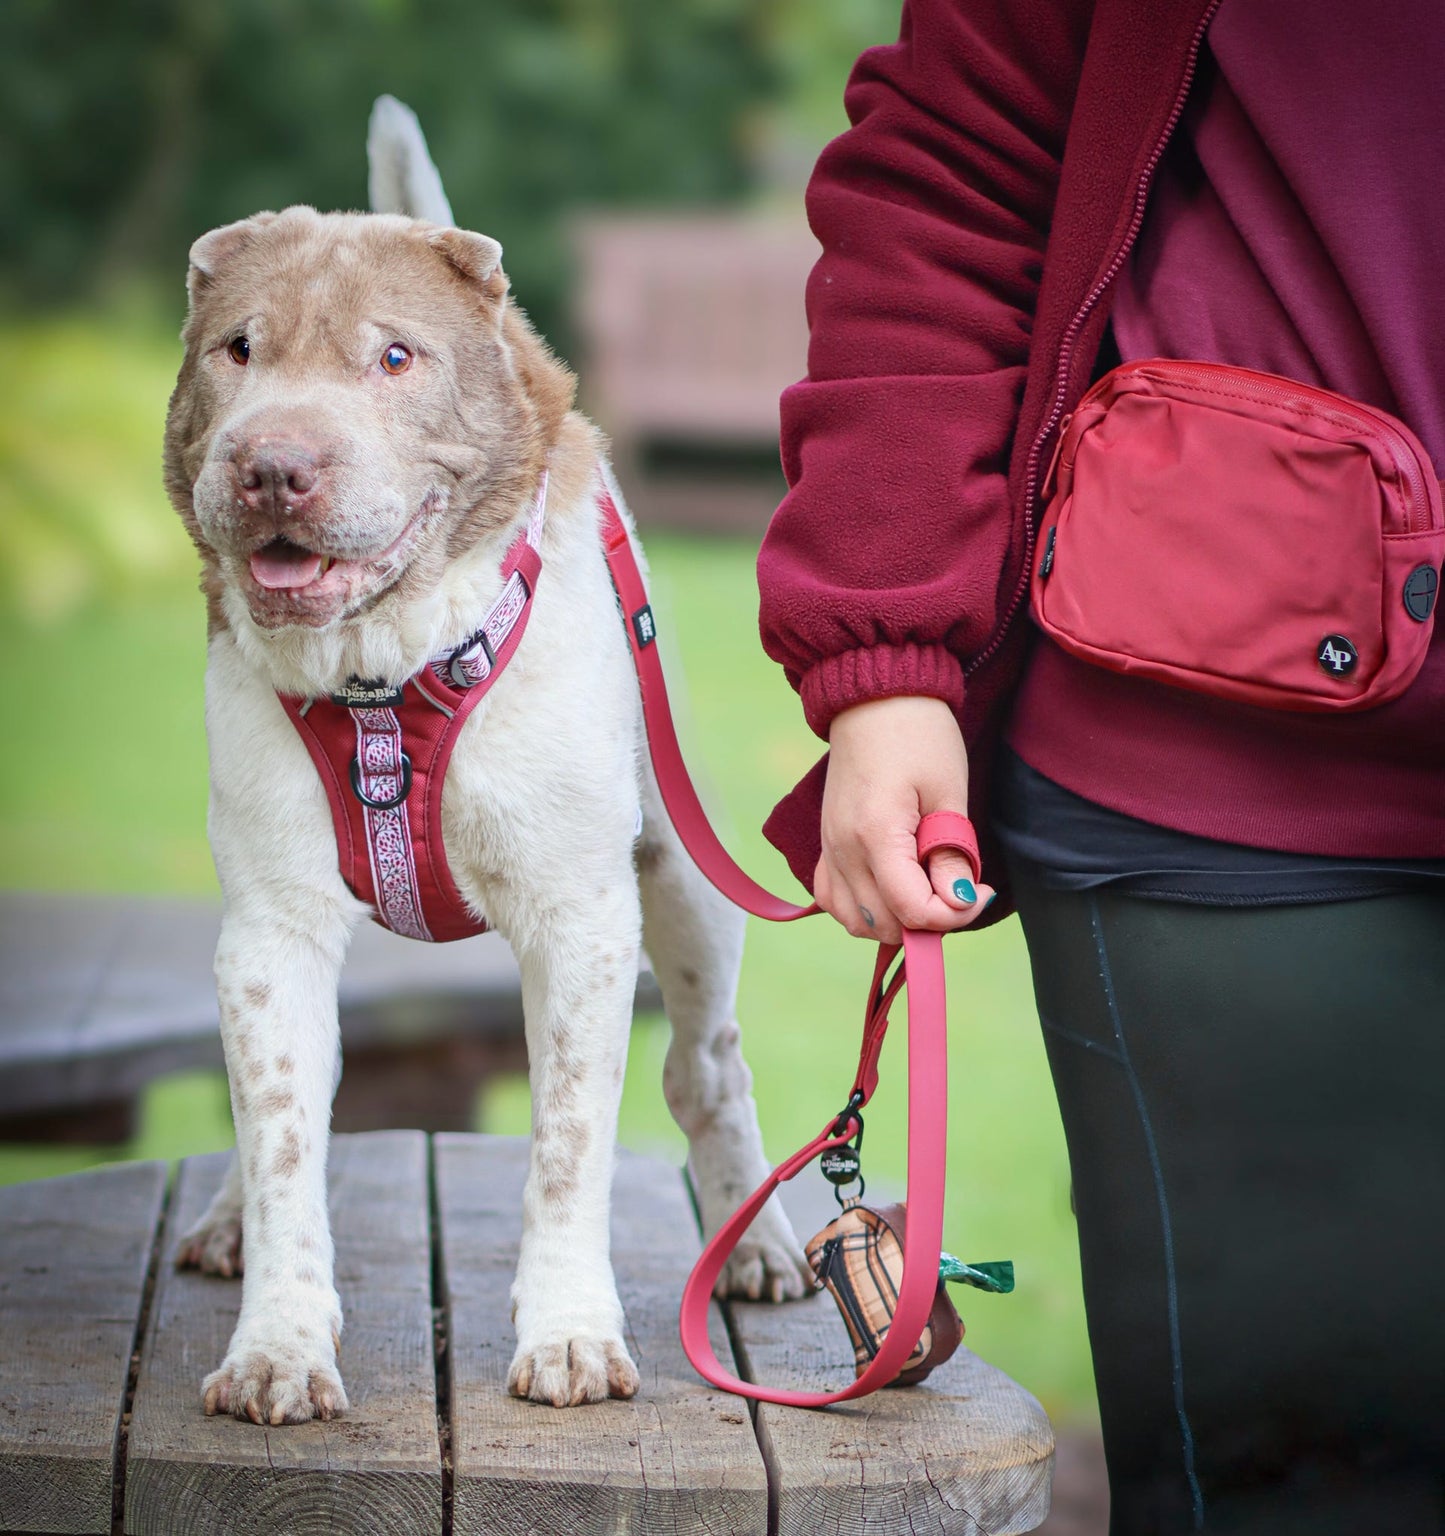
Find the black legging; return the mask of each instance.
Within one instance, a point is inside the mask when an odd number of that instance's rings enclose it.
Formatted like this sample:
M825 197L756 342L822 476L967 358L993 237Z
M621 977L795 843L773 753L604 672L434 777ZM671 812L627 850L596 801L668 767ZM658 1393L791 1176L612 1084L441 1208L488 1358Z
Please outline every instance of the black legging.
M1199 1531L1257 1536L1436 1536L1445 1530L1445 942L1445 894L1428 891L1332 904L1251 909L1187 906L1098 891L1046 890L1031 866L1011 867L1072 1165L1086 1307L1112 1491L1111 1536Z

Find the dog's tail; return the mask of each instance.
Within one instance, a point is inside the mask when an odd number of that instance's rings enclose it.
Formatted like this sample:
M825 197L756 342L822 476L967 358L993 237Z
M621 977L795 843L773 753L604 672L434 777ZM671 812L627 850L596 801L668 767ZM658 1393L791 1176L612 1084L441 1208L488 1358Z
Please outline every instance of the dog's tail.
M396 98L384 94L375 101L368 126L369 197L373 212L397 213L443 225L453 225L454 219L436 167L432 161L416 115Z

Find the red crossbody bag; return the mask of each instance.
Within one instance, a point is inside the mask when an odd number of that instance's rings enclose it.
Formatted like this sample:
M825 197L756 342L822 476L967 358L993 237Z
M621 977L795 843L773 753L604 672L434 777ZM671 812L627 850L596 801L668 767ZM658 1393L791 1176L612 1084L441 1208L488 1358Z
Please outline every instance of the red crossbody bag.
M1096 382L1065 422L1049 476L1032 580L1032 611L1043 630L1067 652L1095 664L1235 701L1293 711L1353 711L1381 705L1403 692L1418 673L1429 644L1445 544L1440 485L1428 455L1411 429L1385 411L1275 375L1210 363L1149 360L1123 364Z

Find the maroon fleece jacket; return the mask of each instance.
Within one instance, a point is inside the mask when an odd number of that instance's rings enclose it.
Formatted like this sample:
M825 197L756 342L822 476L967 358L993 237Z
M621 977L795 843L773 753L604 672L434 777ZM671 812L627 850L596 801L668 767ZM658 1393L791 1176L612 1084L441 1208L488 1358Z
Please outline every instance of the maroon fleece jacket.
M1037 487L1060 421L1089 383L1118 273L1141 226L1152 178L1184 104L1203 37L1217 5L1199 0L907 0L900 42L862 56L845 97L853 127L825 150L807 194L810 219L825 251L809 281L810 376L783 396L783 459L791 490L770 528L759 562L764 644L799 690L810 725L825 736L833 715L857 702L899 694L936 695L957 711L971 752L970 807L996 882L987 821L987 774L1004 707L1013 700L1030 631L1023 589L1037 514ZM1028 759L1078 792L1149 820L1231 840L1304 852L1402 857L1445 856L1445 795L1435 731L1369 752L1389 709L1339 721L1277 716L1103 673L1041 644L1015 712L1014 738ZM765 830L806 884L816 866L824 760L775 811Z
M1041 470L1060 419L1086 389L1108 314L1107 292L1141 223L1149 181L1182 107L1213 0L906 0L899 43L864 53L844 94L851 127L823 152L806 195L810 222L824 249L807 287L809 376L782 396L782 454L790 492L772 521L759 558L762 642L799 691L810 726L825 736L833 715L857 702L901 694L939 696L957 711L971 755L970 805L994 884L1002 873L987 831L987 772L1003 706L1018 677L1029 626L1024 594ZM809 887L817 860L825 757L771 815L764 830Z

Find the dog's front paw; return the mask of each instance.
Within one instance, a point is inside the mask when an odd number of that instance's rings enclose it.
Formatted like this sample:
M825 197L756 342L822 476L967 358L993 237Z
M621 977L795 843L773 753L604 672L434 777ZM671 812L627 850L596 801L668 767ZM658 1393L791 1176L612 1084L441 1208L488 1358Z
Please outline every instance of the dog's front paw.
M205 1414L229 1413L257 1424L303 1423L317 1417L326 1421L350 1408L336 1364L336 1335L318 1345L313 1340L293 1339L286 1342L234 1339L222 1366L205 1378L202 1387Z
M713 1290L717 1297L781 1302L798 1298L814 1290L814 1278L789 1221L775 1195L771 1197L738 1244L718 1278Z
M519 1345L510 1368L507 1386L512 1395L561 1408L616 1398L631 1398L640 1388L639 1373L619 1338L580 1335L527 1347Z
M244 1268L241 1215L236 1212L213 1217L209 1213L182 1237L175 1256L176 1268L196 1268L205 1273L231 1278L240 1275Z

